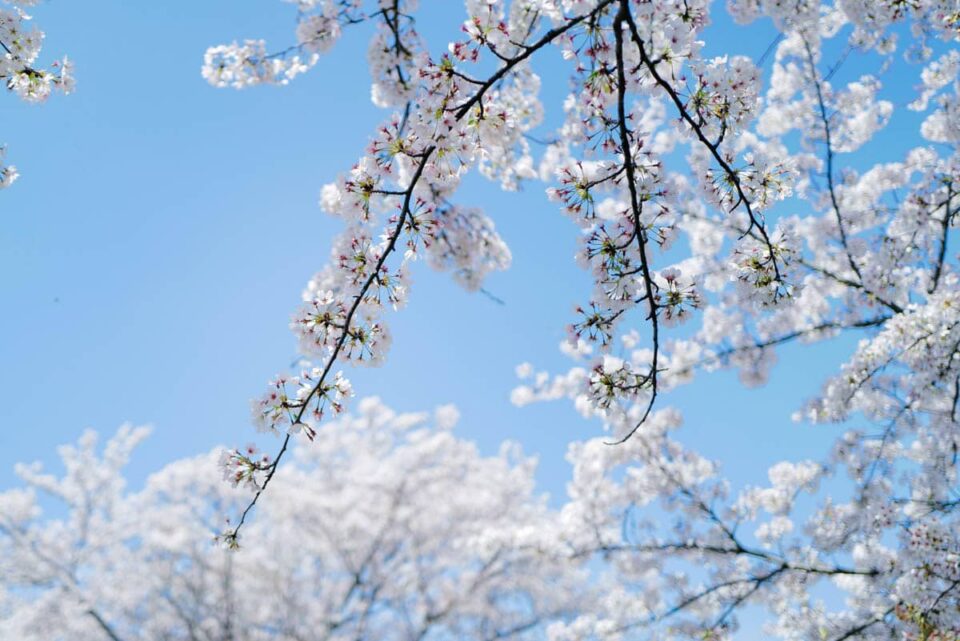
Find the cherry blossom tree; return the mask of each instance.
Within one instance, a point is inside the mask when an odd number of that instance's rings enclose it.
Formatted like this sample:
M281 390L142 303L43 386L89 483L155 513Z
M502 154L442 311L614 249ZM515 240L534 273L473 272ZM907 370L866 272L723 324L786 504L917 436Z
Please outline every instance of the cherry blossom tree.
M39 0L0 0L0 80L4 81L8 89L24 101L35 103L45 101L55 89L70 94L74 85L72 65L66 56L53 62L49 71L36 66L45 34L41 31L27 26L31 18L24 10L37 4ZM0 189L8 187L17 179L18 173L14 165L5 164L6 147L0 146Z
M129 491L122 470L135 446L148 434L145 428L122 427L101 449L93 432L86 433L75 446L62 447L63 476L47 475L37 465L18 468L27 488L0 493L0 637L5 639L82 640L435 639L522 639L542 637L544 626L575 614L589 598L581 569L537 546L540 532L556 530L556 515L534 491L534 461L509 444L497 456L485 457L451 431L459 416L451 405L432 413L397 414L372 397L358 403L358 413L329 424L315 447L298 449L296 460L277 468L277 500L263 504L263 515L246 532L244 549L232 553L213 542L224 511L241 507L248 493L223 483L216 470L217 452L171 463L148 479L143 490Z
M392 111L355 165L321 191L321 207L346 222L328 263L310 282L291 324L305 358L317 361L298 375L280 374L254 403L255 425L282 438L276 455L258 459L234 449L222 459L232 480L250 487L253 495L223 537L232 546L299 432L324 447L323 414L340 412L352 389L339 366L382 364L391 341L384 310L404 306L409 272L421 257L475 291L486 273L507 267L510 255L492 220L475 206L455 203L457 186L471 168L511 190L523 181L545 180L548 196L580 228L579 260L594 281L575 313L565 351L580 362L562 374L518 368L527 379L512 395L517 404L569 397L582 415L602 421L608 436L571 446L574 477L558 530L544 533L543 543L576 559L604 559L608 594L601 608L551 627L552 638L731 638L746 607L764 606L770 614L768 633L788 639L956 639L960 633L960 536L957 454L960 443L960 287L950 237L957 218L960 7L952 0L727 0L726 10L740 24L766 19L780 34L762 58L703 56L711 13L724 10L701 0L467 0L462 32L436 50L416 30L415 0L299 0L294 45L272 51L259 39L214 47L207 52L202 74L215 87L287 84L309 69L359 22L376 24L368 55L374 104ZM719 467L674 436L681 414L658 406L663 395L704 371L735 367L746 385L764 384L782 344L828 340L845 333L861 336L848 361L795 415L798 420L845 425L821 461L785 461L769 469L769 487L730 488ZM573 88L562 105L541 105L535 61L553 47L566 59ZM902 158L878 164L862 152L867 143L903 138L888 125L913 111L923 115ZM910 104L896 105L883 81L894 70L918 78ZM563 120L541 149L533 134L550 112Z

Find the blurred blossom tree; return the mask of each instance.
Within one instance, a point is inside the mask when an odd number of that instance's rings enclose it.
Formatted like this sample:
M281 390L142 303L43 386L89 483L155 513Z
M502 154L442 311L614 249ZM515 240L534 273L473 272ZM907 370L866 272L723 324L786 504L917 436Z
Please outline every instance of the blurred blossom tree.
M358 413L330 424L314 448L299 448L295 461L280 467L276 475L277 499L264 504L261 517L245 534L245 549L231 553L212 539L224 511L241 507L247 492L223 483L216 470L217 453L176 461L150 477L142 491L126 491L122 471L133 448L147 435L147 429L124 427L100 450L95 433L87 432L76 446L60 448L65 472L59 479L31 465L17 469L28 487L0 493L0 638L49 641L326 639L535 639L548 624L579 611L577 599L584 596L584 576L562 556L537 546L540 531L554 531L556 516L534 492L534 461L507 444L497 457L481 457L475 447L451 434L459 415L451 405L433 413L397 414L372 397L359 403ZM42 494L63 504L46 519L41 511Z

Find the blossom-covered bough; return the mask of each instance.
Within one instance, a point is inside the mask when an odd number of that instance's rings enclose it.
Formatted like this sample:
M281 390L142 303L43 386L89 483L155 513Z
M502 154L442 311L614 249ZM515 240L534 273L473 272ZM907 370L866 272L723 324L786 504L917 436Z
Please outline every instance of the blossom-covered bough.
M745 608L764 605L771 615L768 633L788 639L956 639L960 633L960 490L956 473L960 438L960 281L950 240L960 202L960 109L958 103L960 9L954 0L729 0L726 8L738 23L768 18L779 30L769 71L743 56L704 57L710 10L707 0L468 0L462 38L433 53L414 28L415 2L300 0L297 45L271 57L260 40L210 49L203 74L214 85L282 84L306 70L353 24L374 20L377 31L369 51L375 104L398 111L376 132L367 152L350 171L322 191L321 206L344 219L348 228L334 244L331 262L310 281L292 324L304 356L320 360L297 377L279 377L253 406L258 426L283 436L278 455L260 460L234 450L223 457L229 479L251 486L253 497L223 539L232 546L297 432L322 442L322 413L340 410L352 390L335 363L379 364L390 342L383 309L405 303L410 264L421 257L477 290L485 273L509 264L509 252L484 213L454 203L456 187L471 166L509 190L525 179L555 180L547 193L581 229L580 262L593 276L594 289L571 324L567 353L586 362L562 374L538 373L512 395L516 403L569 397L584 416L601 418L610 435L570 448L575 474L559 528L541 541L574 559L606 559L608 596L596 610L551 627L552 638L725 638L733 635ZM682 423L677 411L655 408L658 397L706 370L735 366L747 385L763 384L782 344L828 339L858 333L862 338L849 361L797 415L798 420L850 423L824 460L784 462L769 469L770 487L730 488L719 468L671 434ZM559 48L574 80L555 137L537 154L530 145L545 117L532 64L549 47ZM898 156L875 162L861 151L885 139ZM897 116L919 131L913 141L884 131ZM919 86L884 87L884 78L914 77L919 69ZM693 319L698 328L673 329Z
M475 209L464 210L449 201L463 173L472 165L509 187L534 175L526 133L540 122L542 109L535 94L539 84L527 61L547 45L557 45L574 64L582 103L570 109L573 131L551 148L562 185L552 193L591 235L584 252L596 270L597 292L571 331L610 342L616 321L631 309L642 308L650 322L653 357L643 371L623 371L615 380L598 371L595 385L608 397L645 398L648 414L657 395L659 325L686 315L698 301L697 289L675 270L653 273L650 237L663 244L674 215L670 205L674 192L655 152L642 150L643 140L629 125L625 96L653 87L666 88L690 134L718 164L703 159L706 178L725 210L745 212L751 232L763 240L752 244L747 272L758 271L756 288L773 303L788 293L784 275L786 250L770 239L758 211L774 197L747 183L720 152L720 146L739 116L712 123L706 109L684 102L664 76L674 75L695 46L692 29L667 52L653 57L643 48L661 49L658 33L641 34L629 2L604 1L569 7L520 2L512 4L508 16L499 3L477 3L464 27L469 39L453 43L439 61L431 60L413 27L410 8L398 2L378 4L367 16L356 2L300 2L300 44L277 55L266 54L262 41L216 47L208 51L203 75L214 84L241 87L264 82L284 83L316 62L317 53L330 47L345 25L378 18L381 27L370 48L375 103L404 109L378 130L366 156L338 183L323 188L322 205L348 222L348 231L335 242L332 264L312 281L293 324L305 356L320 357L323 365L294 378L279 377L253 410L262 429L286 433L277 457L253 461L236 450L226 457L232 478L255 485L252 509L289 444L290 434L302 431L312 438L324 410L339 408L350 387L339 373L329 382L337 358L362 364L380 362L390 339L381 314L385 301L397 308L406 298L406 263L425 253L433 265L452 267L467 287L476 289L484 272L505 265L508 254L489 220ZM598 216L592 205L596 193L628 191L631 200L619 210ZM490 55L496 69L486 76L469 73ZM390 268L388 259L401 242L406 250L400 265ZM227 540L233 542L249 511L245 510ZM576 143L590 160L575 160L570 147ZM738 82L756 82L756 71L737 69L738 74L754 75ZM779 185L777 177L758 178L759 169L750 179ZM705 18L689 15L693 27Z
M396 413L375 398L359 402L357 411L325 426L324 439L285 463L275 477L276 498L245 534L245 550L234 554L211 544L210 531L221 523L223 510L241 507L249 494L221 482L215 466L217 452L172 462L149 477L143 489L129 490L122 472L136 445L146 437L147 429L124 427L101 448L90 431L75 446L62 447L63 475L46 473L36 465L18 468L27 487L0 493L0 638L28 641L105 641L224 640L247 641L467 639L481 641L538 639L547 625L580 612L580 600L588 597L582 570L536 547L536 532L555 529L556 515L534 491L534 460L508 445L496 456L481 456L475 446L452 433L459 414L451 405L432 412Z
M36 29L28 29L27 22L31 19L24 9L38 3L38 0L1 0L0 5L0 78L8 89L27 102L43 102L55 89L69 94L73 88L72 66L67 57L53 62L49 71L35 67L45 33ZM0 189L8 187L17 179L18 173L15 166L5 164L5 148L0 145Z

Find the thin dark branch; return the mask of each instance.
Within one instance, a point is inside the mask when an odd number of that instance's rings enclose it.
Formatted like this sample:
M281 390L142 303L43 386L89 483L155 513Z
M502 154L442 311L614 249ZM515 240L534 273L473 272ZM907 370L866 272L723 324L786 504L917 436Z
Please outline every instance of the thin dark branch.
M652 356L649 376L650 396L643 414L628 433L613 444L621 444L634 435L652 411L658 392L657 372L659 351L659 327L654 284L649 265L646 247L647 238L641 222L642 202L638 199L633 152L633 146L630 141L625 104L626 88L626 73L623 48L623 26L630 14L628 0L621 0L619 10L613 24L616 47L617 75L617 107L620 144L625 170L635 235L641 262L642 276L646 299L650 309L649 319L651 324L652 344Z
M676 90L657 70L655 61L651 60L632 16L628 11L625 19L630 29L632 38L638 50L642 63L656 83L670 96L681 117L692 129L700 141L710 152L716 161L724 171L736 190L738 197L738 204L742 202L750 220L749 232L756 228L769 253L777 282L783 283L775 250L766 230L764 223L754 211L750 200L744 191L738 174L723 157L717 145L708 139L699 123L690 115Z
M817 71L812 50L809 44L805 39L804 44L807 54L811 72L811 78L816 91L820 117L824 130L826 153L826 175L829 193L839 232L841 243L850 266L860 283L863 284L863 276L850 250L836 192L833 174L834 153L831 136L831 129L820 82L817 76Z

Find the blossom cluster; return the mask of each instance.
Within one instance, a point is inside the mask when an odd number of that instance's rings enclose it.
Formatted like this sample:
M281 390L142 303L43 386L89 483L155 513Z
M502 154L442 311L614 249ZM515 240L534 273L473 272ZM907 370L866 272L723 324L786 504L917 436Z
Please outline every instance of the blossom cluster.
M33 103L44 102L55 90L68 94L74 90L73 64L66 56L51 63L48 69L39 68L37 64L45 34L38 29L29 27L31 16L26 13L26 9L36 4L38 0L1 0L0 5L0 78L10 91L26 102ZM0 145L0 190L9 187L19 176L16 166L4 163L6 149Z
M28 26L31 17L25 12L25 8L36 4L36 0L4 0L0 7L0 77L5 81L8 89L24 100L31 102L42 102L56 89L70 94L74 86L74 79L72 73L72 63L65 57L52 63L49 70L36 67L45 34L39 30Z

